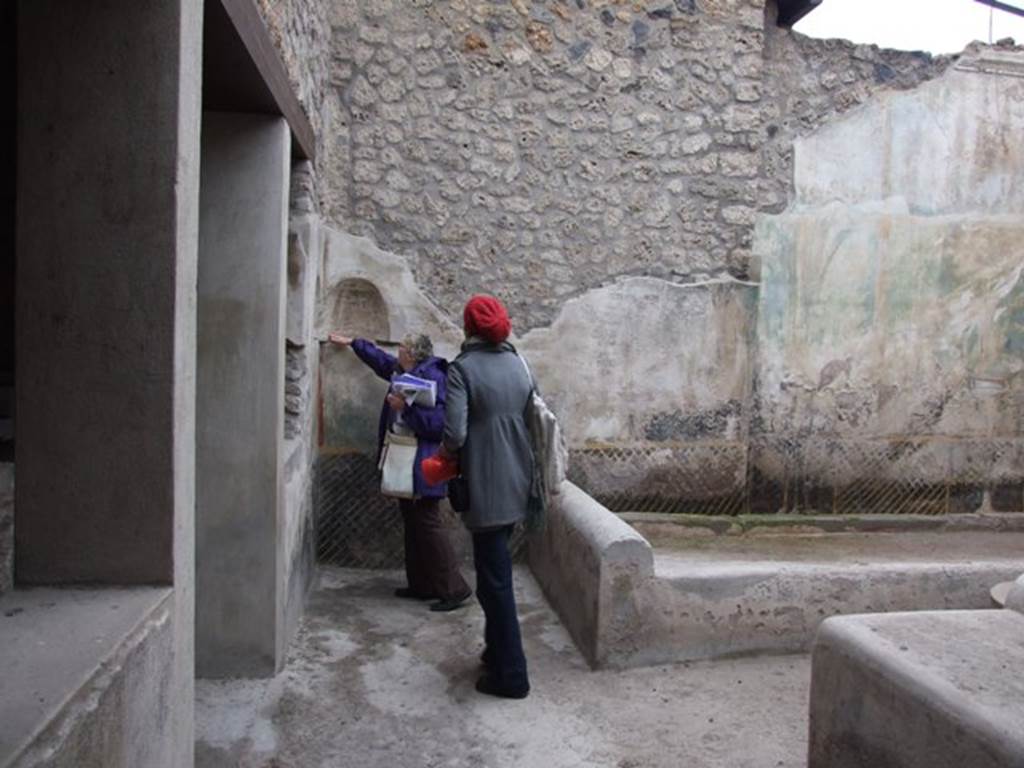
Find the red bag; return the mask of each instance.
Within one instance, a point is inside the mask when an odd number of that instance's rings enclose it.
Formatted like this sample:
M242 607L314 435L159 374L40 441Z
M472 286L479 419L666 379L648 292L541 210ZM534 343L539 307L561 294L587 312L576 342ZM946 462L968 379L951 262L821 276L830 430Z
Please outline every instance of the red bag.
M459 469L457 460L434 455L426 458L421 461L421 469L423 477L428 485L437 485L446 481L458 475Z

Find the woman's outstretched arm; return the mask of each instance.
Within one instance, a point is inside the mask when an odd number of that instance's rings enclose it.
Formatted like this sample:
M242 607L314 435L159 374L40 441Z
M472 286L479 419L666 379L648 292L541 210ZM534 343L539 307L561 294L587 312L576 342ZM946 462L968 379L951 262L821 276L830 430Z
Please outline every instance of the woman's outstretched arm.
M364 364L371 368L378 377L390 382L394 373L398 370L398 363L397 358L385 352L366 339L348 337L336 332L330 334L328 338L331 343L343 347L350 347Z

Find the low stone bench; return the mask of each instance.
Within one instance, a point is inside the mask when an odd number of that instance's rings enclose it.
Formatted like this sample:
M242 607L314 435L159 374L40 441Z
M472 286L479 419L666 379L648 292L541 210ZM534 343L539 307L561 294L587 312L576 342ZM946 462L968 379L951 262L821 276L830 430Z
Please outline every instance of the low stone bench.
M1024 616L1011 610L987 610L874 614L828 618L821 626L813 651L808 768L1024 768Z
M531 535L528 550L529 565L546 596L588 662L595 667L620 666L645 648L646 639L640 631L647 611L644 604L654 572L652 548L644 537L572 483L566 481L548 513L545 528Z
M912 534L838 533L815 536L727 536L694 538L687 543L675 540L676 548L654 548L645 536L573 484L567 481L548 513L546 528L529 536L528 555L531 570L585 658L593 667L620 668L745 654L806 652L811 648L819 623L829 615L950 609L982 609L990 606L989 585L1019 575L1024 568L1024 533L1015 528L1007 531L973 530L947 534L929 530Z
M16 589L0 597L0 768L85 768L95 766L133 766L153 768L185 764L181 761L192 751L173 742L175 714L168 711L167 696L175 665L174 642L173 591L167 587L95 589L53 588Z

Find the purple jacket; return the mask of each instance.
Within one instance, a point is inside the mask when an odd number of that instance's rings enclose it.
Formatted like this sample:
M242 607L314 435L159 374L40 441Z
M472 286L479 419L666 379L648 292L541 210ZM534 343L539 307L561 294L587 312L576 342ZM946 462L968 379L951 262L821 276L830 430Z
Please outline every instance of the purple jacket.
M447 495L447 484L427 485L423 477L420 464L423 459L436 454L442 439L444 430L447 374L448 362L440 357L429 357L408 372L415 376L437 382L435 407L429 408L418 405L406 406L402 413L403 422L416 434L418 444L414 470L414 492L417 497L441 498ZM390 383L393 374L402 373L396 357L385 352L369 341L357 338L353 340L352 347L357 356L381 378ZM387 431L394 421L395 414L385 400L380 417L378 435L378 457Z

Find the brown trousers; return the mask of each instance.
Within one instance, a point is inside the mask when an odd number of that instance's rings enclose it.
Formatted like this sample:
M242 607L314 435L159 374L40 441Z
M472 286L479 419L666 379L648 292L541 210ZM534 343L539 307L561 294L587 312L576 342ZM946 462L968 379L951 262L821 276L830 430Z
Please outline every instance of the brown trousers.
M438 498L421 498L413 500L400 500L399 505L402 512L404 527L405 564L409 589L414 593L426 597L453 598L465 595L470 589L460 572L452 544L441 518Z

